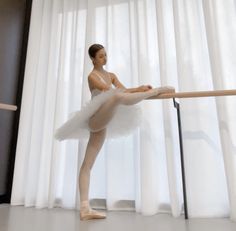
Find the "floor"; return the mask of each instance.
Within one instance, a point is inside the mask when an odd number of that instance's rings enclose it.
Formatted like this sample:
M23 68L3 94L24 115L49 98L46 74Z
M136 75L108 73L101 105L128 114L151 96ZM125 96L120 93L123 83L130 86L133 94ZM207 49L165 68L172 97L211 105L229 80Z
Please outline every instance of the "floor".
M232 222L228 218L216 219L193 219L185 220L183 216L175 218L168 214L160 214L152 216L143 216L137 213L131 212L107 212L107 219L102 220L82 221L79 220L79 215L78 211L58 208L50 209L44 209L26 208L22 206L11 206L7 204L0 204L0 231L75 231L119 231L140 231L173 231L216 231L236 231L236 222Z

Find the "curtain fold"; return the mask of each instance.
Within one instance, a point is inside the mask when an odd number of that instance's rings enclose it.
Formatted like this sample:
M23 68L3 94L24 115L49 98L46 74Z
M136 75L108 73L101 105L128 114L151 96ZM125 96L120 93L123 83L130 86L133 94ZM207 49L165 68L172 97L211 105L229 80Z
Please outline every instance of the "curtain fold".
M72 209L79 209L78 174L84 157L87 140L71 140L59 142L53 138L54 131L75 111L80 109L90 98L87 77L92 68L87 49L93 43L100 43L105 46L108 56L107 70L116 73L122 83L129 88L144 84L155 86L173 85L179 91L211 90L236 88L236 79L234 75L236 68L236 49L235 2L231 0L224 1L166 0L87 0L33 0L32 12L18 137L12 193L11 204L45 208L61 207ZM165 212L177 217L183 213L183 202L178 137L176 112L172 100L145 100L140 103L143 113L143 121L140 127L129 136L114 140L106 140L92 170L90 188L91 204L95 207L111 210L132 210L147 215ZM189 217L229 217L236 221L236 156L235 131L236 101L235 97L228 97L185 99L180 99L185 160Z
M230 88L236 85L236 79L233 73L236 71L235 63L236 47L234 43L236 34L236 28L233 22L236 20L235 7L235 1L227 1L225 5L220 1L218 2L210 1L204 3L205 17L207 25L207 32L209 49L210 53L212 74L214 87L218 89L221 88ZM235 168L236 164L235 147L235 141L231 138L235 136L235 131L236 123L234 119L236 114L235 105L236 102L235 97L216 98L216 106L221 145L223 155L225 172L228 191L228 198L230 206L230 217L235 220L236 214L236 187L235 183L236 179ZM224 6L224 11L220 8ZM210 43L210 39L215 42Z

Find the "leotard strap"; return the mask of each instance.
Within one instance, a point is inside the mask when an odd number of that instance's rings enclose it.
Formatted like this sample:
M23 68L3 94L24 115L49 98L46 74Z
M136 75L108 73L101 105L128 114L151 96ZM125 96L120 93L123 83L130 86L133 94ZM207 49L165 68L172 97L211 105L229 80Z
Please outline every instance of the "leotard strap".
M94 74L98 76L102 82L106 84L107 86L108 84L107 83L98 73L94 72ZM112 84L111 82L110 87L111 89ZM109 72L108 75L109 77Z
M91 91L92 97L92 98L97 95L101 93L102 91L98 89L94 89ZM94 72L95 76L96 74L104 84L108 85L104 79L97 73ZM109 87L111 90L112 88L112 82ZM109 77L109 72L108 75Z

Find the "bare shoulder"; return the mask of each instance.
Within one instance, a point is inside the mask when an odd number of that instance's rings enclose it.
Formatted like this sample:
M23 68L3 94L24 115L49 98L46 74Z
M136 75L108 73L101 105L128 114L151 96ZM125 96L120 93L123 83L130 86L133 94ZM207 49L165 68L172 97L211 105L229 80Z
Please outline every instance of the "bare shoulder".
M92 72L91 71L88 75L88 79L90 80L94 78L95 78L95 74Z
M88 82L90 83L96 81L97 77L93 72L90 72L88 76Z
M117 77L116 76L113 72L108 72L109 76L113 77Z
M108 72L111 79L112 84L114 80L118 78L117 77L113 72Z
M117 88L124 88L125 89L126 88L121 82L118 78L117 75L111 72L109 72L109 73L111 80L112 84Z
M88 82L90 89L94 88L95 86L96 77L94 73L90 72L88 76Z

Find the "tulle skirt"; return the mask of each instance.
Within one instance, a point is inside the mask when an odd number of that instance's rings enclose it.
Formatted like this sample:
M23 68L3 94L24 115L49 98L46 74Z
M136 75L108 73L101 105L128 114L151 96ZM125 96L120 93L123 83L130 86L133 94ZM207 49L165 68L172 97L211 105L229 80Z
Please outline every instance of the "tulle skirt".
M74 139L85 139L89 138L90 130L88 123L89 119L100 107L103 104L113 95L118 91L124 91L121 89L111 89L101 93L95 96L82 107L81 110L75 112L71 114L68 120L57 129L55 133L55 137L57 140ZM106 138L116 138L129 135L141 124L142 118L142 111L140 105L134 104L136 105L118 105L112 118L109 122L106 127Z

